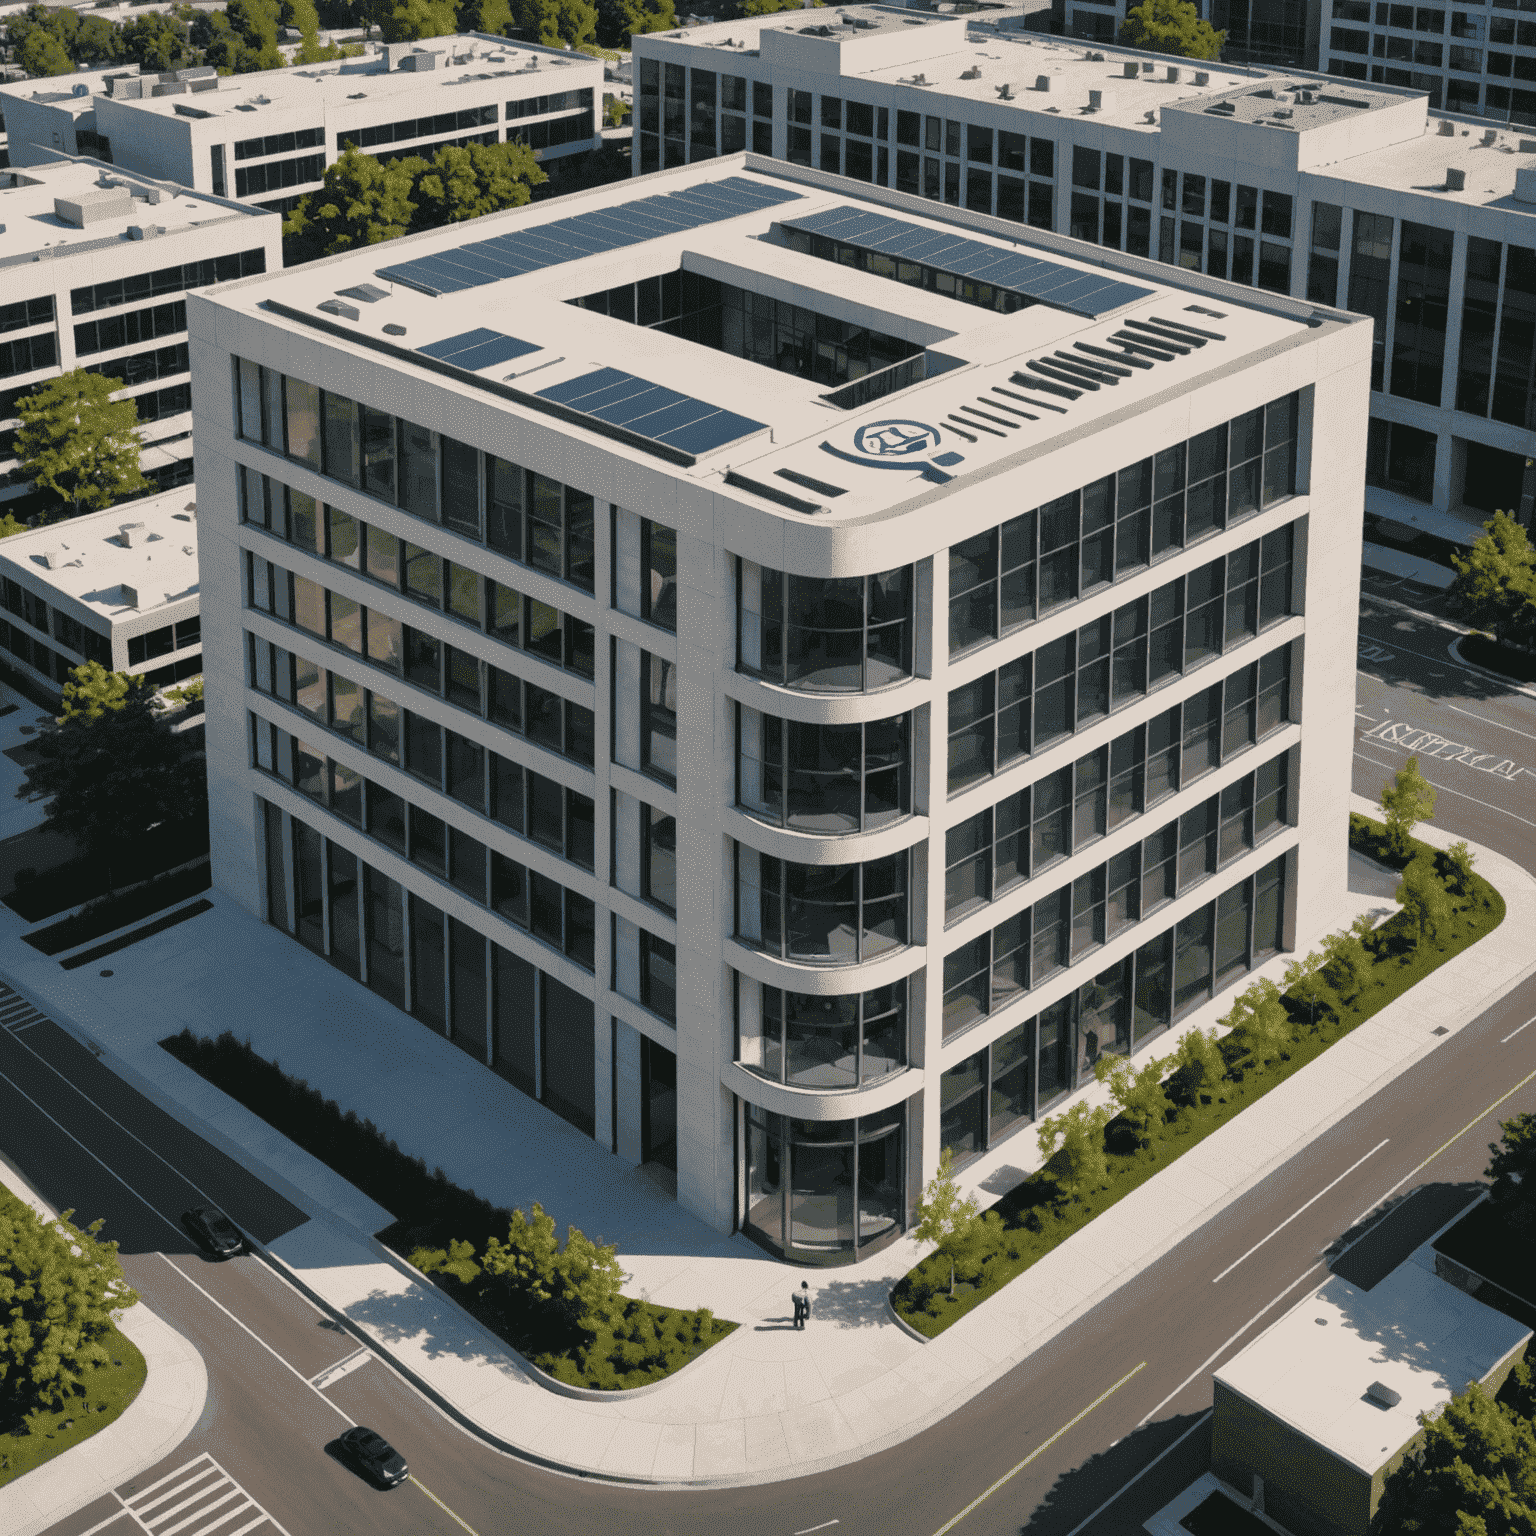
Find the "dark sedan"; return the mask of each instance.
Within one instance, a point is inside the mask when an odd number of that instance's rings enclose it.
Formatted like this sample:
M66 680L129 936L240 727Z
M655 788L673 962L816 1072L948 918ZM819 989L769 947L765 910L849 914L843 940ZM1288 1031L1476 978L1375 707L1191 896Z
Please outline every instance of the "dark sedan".
M360 1424L348 1430L339 1438L342 1447L363 1472L383 1487L394 1487L404 1482L408 1476L408 1467L403 1457L378 1433Z
M183 1223L195 1239L209 1252L220 1258L233 1256L243 1251L245 1245L242 1235L229 1218L215 1208L198 1207L183 1214Z

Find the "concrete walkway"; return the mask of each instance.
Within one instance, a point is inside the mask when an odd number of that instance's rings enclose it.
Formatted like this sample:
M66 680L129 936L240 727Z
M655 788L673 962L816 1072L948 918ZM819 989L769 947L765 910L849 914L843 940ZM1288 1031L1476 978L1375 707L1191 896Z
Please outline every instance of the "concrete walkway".
M145 1384L129 1407L103 1431L0 1488L0 1531L9 1536L32 1536L110 1492L114 1488L156 1464L189 1434L203 1412L208 1386L204 1361L193 1345L140 1301L119 1319L120 1331L144 1354L147 1370ZM0 1156L0 1182L50 1220L58 1215L11 1164Z
M101 1051L110 1066L259 1172L314 1218L274 1243L272 1254L308 1292L342 1315L458 1419L506 1447L581 1472L666 1484L739 1484L794 1476L846 1463L901 1441L960 1406L1431 1050L1531 970L1528 936L1536 927L1536 881L1510 860L1481 848L1477 864L1508 901L1507 922L1126 1198L932 1343L918 1340L886 1309L888 1287L922 1254L909 1239L858 1265L814 1276L812 1328L791 1332L788 1293L807 1272L776 1263L742 1237L717 1234L690 1217L649 1180L407 1018L348 982L320 960L217 896L212 911L112 956L109 978L90 966L68 973L23 945L9 945L11 982ZM185 1025L209 1036L228 1027L467 1186L502 1204L541 1200L554 1215L618 1245L631 1294L682 1307L707 1306L742 1325L731 1337L674 1377L639 1395L593 1402L555 1394L513 1354L368 1237L389 1215L158 1048L157 1040ZM1034 1135L1027 1127L966 1169L962 1179L989 1203L1040 1163ZM1380 874L1332 914L1333 928L1361 910L1389 911ZM1229 991L1183 1025L1207 1027L1231 1005ZM1150 1049L1165 1056L1177 1037L1163 1036ZM1424 839L1441 846L1453 840L1429 827Z

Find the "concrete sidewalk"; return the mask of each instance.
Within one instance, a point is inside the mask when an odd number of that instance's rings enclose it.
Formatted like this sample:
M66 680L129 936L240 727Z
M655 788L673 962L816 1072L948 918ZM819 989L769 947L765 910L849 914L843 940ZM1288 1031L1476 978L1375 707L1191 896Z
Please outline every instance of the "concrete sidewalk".
M207 1373L202 1357L189 1341L140 1302L121 1316L119 1330L144 1354L148 1375L137 1397L117 1419L92 1437L0 1488L0 1530L8 1536L33 1536L98 1499L126 1481L156 1464L189 1434L202 1413L207 1395ZM8 1161L0 1156L0 1182L48 1219L58 1215Z
M788 1293L806 1272L777 1263L745 1239L707 1230L652 1183L433 1034L340 977L323 962L220 898L209 913L114 955L109 979L90 967L67 973L25 946L11 945L12 981L61 1022L93 1042L115 1069L271 1181L313 1218L272 1245L273 1257L458 1418L507 1448L588 1474L666 1484L737 1484L791 1477L849 1462L899 1442L959 1407L1439 1044L1532 969L1525 938L1536 926L1536 880L1510 861L1483 848L1478 867L1506 896L1507 922L1126 1198L934 1342L923 1342L895 1321L885 1302L890 1286L921 1254L909 1239L862 1263L813 1277L815 1315L807 1332L790 1331ZM618 1244L629 1293L683 1308L705 1305L741 1324L735 1334L677 1375L637 1394L591 1402L555 1392L512 1353L370 1238L389 1215L158 1048L157 1040L185 1025L205 1035L228 1027L470 1188L502 1204L541 1200L557 1219ZM963 1179L989 1203L1040 1163L1034 1135L1027 1129L966 1169ZM1379 875L1332 915L1330 927L1391 904ZM1230 990L1182 1025L1208 1027L1231 1003ZM1162 1036L1150 1049L1165 1056L1177 1037ZM1429 827L1423 837L1440 846L1453 840Z

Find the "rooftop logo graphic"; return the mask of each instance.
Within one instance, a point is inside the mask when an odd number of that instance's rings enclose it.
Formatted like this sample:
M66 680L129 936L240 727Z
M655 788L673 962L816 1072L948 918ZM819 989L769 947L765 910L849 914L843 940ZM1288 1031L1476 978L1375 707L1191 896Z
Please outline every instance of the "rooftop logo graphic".
M823 450L848 461L873 467L920 471L928 478L944 483L953 477L945 471L963 461L964 455L951 451L938 452L943 436L938 428L913 420L896 419L868 423L854 432L851 450L838 447L826 440L821 444Z

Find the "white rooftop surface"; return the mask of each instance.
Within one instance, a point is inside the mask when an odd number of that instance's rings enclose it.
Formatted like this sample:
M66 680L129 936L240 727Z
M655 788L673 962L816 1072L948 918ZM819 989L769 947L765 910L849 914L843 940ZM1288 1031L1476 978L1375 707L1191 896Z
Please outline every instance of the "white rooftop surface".
M415 51L439 55L433 71L388 71L382 50L345 60L219 77L218 89L142 98L113 98L113 105L167 117L230 117L257 136L263 116L311 105L340 110L355 104L371 122L380 120L377 108L367 106L367 101L440 90L443 94L438 110L447 111L482 100L484 91L466 92L457 88L504 77L510 99L568 89L572 66L599 64L587 55L520 42L463 35L427 38L414 45ZM50 89L47 81L27 92L69 109L72 77L64 77L62 88ZM99 76L93 81L99 93L106 89ZM80 98L82 106L94 106L90 96Z
M1216 1372L1215 1379L1370 1476L1417 1433L1419 1413L1433 1412L1529 1339L1530 1330L1433 1274L1433 1252L1425 1244L1367 1292L1336 1276L1289 1312ZM1366 1390L1378 1381L1402 1396L1396 1407L1385 1408L1366 1398Z
M729 57L760 49L763 33L792 32L830 23L839 42L843 76L893 86L917 86L900 104L909 110L921 107L921 94L971 100L998 108L1001 88L1008 86L1021 133L1041 131L1029 121L1040 114L1154 135L1163 127L1163 110L1202 115L1223 103L1232 103L1231 119L1300 133L1403 104L1420 93L1290 69L1149 57L1147 53L1034 34L967 35L955 17L934 15L919 18L887 8L846 6L834 11L794 12L710 24L678 34L657 34L718 55L716 68L729 73ZM1522 144L1536 145L1536 131L1456 118L1454 136L1439 135L1443 115L1430 118L1426 106L1424 122L1401 140L1307 166L1360 184L1440 195L1450 202L1475 205L1507 202L1513 211L1536 214L1536 205L1513 202L1516 170L1536 164L1536 152L1520 150ZM909 58L893 65L878 58L891 31L918 28ZM1463 191L1446 191L1444 173L1450 166L1467 173ZM840 18L874 22L868 29L838 25ZM1103 92L1099 109L1090 108L1089 91ZM1312 102L1297 101L1298 88L1312 92ZM1048 92L1036 88L1041 75L1051 78ZM1125 65L1136 64L1138 76L1126 78ZM1208 74L1208 84L1195 85L1196 74ZM1168 80L1170 64L1178 71L1178 81ZM927 38L939 46L922 52Z
M0 187L0 259L11 258L53 247L56 254L67 254L67 248L125 235L131 226L155 224L169 233L248 214L246 210L224 201L210 199L88 160L66 161L0 172L0 180L8 179L26 184ZM77 227L57 217L54 199L96 198L103 193L120 198L124 195L100 186L99 178L104 171L126 187L132 200L124 211ZM144 196L152 187L163 190L160 202L152 204ZM148 260L136 264L133 270L158 263ZM157 249L152 245L144 246L146 256Z
M1152 277L1092 246L1064 242L1012 225L1013 238L986 235L936 216L925 202L912 209L865 202L855 187L835 193L798 180L774 162L738 156L525 208L220 288L219 303L256 313L272 299L343 333L356 333L410 352L484 327L529 344L538 350L481 371L484 379L533 393L609 366L749 418L760 426L672 471L705 481L732 469L758 479L792 467L845 490L824 509L837 519L867 517L904 502L924 487L923 461L899 469L840 459L861 425L896 416L940 425L944 451L964 455L947 470L955 478L1083 427L1091 418L1199 381L1248 354L1308 332L1309 307L1251 290L1232 290L1232 303L1177 286L1172 269L1159 266ZM570 299L683 267L826 313L845 315L856 304L861 322L961 360L964 365L850 411L823 402L827 386L569 304ZM1144 291L1144 296L1098 320L1037 304L1007 316L789 249L769 237L775 222L851 206L1039 259ZM437 297L380 276L384 268L585 213L735 176L799 197L752 213ZM1209 334L1184 355L1125 370L1118 384L1068 400L1042 386L1020 386L1011 378L1028 360L1082 344L1124 356L1110 335L1148 314ZM945 420L981 400L1008 424L955 431ZM669 466L656 457L599 433L600 447L664 472ZM355 321L317 311L338 296L359 311ZM391 291L373 303L346 294L365 282ZM778 488L815 501L815 494L778 481Z
M36 582L75 599L107 618L119 618L198 594L199 584L195 511L195 485L185 485L161 494L17 534L0 542L0 563L17 566ZM144 541L128 548L121 542L120 529L128 523L146 524ZM123 601L122 583L135 588L141 601L137 608ZM43 558L47 552L56 552L60 563L50 569Z

